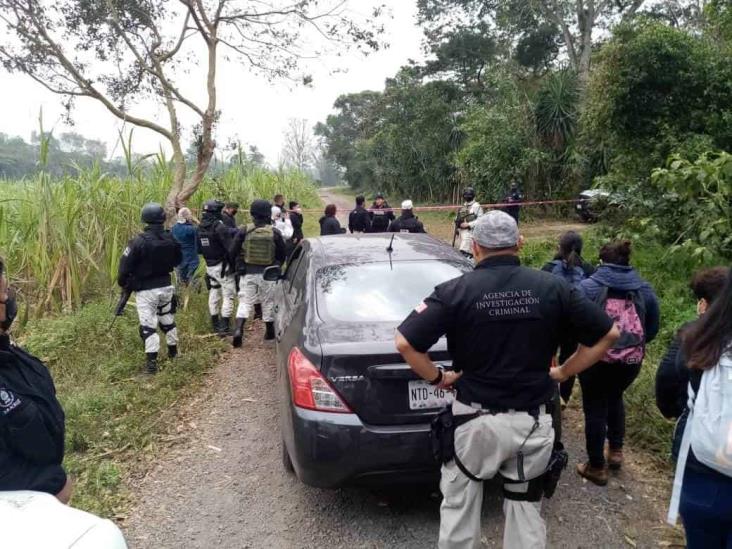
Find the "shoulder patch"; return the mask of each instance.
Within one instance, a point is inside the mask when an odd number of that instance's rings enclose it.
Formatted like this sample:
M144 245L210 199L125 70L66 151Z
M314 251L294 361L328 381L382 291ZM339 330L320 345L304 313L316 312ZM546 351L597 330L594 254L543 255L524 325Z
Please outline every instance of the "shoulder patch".
M124 251L123 250L122 256L126 257L129 256L130 252L131 251L129 246L127 246Z
M22 401L12 392L8 389L4 387L0 387L0 412L3 416L7 415L20 405Z
M428 307L428 305L423 301L415 307L414 311L418 314L420 314L425 311Z

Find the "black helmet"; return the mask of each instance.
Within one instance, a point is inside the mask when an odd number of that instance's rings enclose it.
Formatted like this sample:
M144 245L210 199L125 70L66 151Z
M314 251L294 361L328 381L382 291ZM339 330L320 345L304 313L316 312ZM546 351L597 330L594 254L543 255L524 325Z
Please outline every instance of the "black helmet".
M468 187L464 189L463 193L463 197L465 200L469 200L471 201L475 199L476 193L474 188L472 187Z
M141 219L143 223L150 224L163 224L167 218L163 207L158 203L146 203L141 210Z
M250 208L250 215L254 218L265 220L269 220L271 217L272 204L268 201L263 199L257 199L252 202Z
M224 203L220 201L215 199L207 200L203 205L203 212L208 213L219 214L224 207Z

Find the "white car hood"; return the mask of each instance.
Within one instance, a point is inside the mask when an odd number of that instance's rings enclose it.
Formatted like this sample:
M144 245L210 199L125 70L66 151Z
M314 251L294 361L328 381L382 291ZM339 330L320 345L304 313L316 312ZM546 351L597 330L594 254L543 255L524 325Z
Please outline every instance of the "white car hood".
M120 531L113 522L62 504L54 496L44 493L28 491L8 491L0 493L0 521L2 536L2 548L84 549L100 548L111 549L126 549L127 546Z

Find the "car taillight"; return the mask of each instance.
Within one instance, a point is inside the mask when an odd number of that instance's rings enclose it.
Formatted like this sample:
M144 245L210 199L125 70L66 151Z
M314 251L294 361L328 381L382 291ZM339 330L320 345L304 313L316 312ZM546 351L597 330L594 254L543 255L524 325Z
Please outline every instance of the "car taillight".
M288 365L292 394L293 403L299 407L314 410L341 413L351 413L350 409L315 367L303 354L298 348L293 348L288 359Z

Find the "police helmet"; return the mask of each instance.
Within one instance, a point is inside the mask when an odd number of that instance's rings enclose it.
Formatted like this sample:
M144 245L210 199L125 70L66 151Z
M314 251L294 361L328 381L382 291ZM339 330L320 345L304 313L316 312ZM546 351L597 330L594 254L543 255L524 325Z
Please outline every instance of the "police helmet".
M471 201L475 199L476 193L474 188L472 187L468 187L464 189L463 194L463 198L466 200Z
M203 212L208 213L218 214L222 211L224 207L224 203L215 199L206 201L203 205Z
M272 213L272 206L270 202L266 200L262 199L258 199L253 201L250 207L250 213L253 218L265 220L270 220Z
M150 224L161 224L165 222L166 216L164 209L159 203L146 203L141 210L141 219L143 223Z

